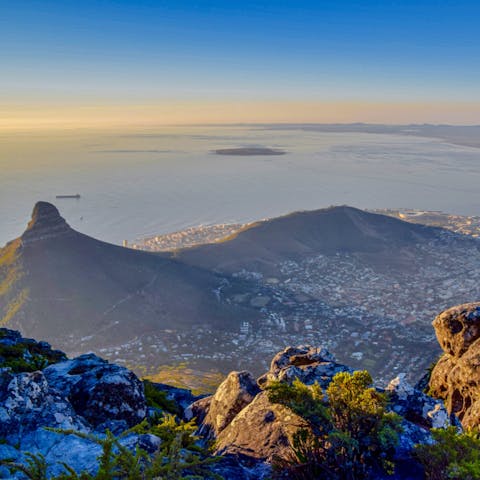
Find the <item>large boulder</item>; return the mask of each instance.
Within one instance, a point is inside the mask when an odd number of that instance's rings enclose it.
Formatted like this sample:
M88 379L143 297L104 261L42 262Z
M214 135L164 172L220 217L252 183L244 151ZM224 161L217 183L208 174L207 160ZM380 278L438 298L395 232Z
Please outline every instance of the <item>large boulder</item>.
M56 390L50 386L42 372L37 372L13 374L9 369L1 369L0 374L0 436L13 444L22 443L29 433L36 432L45 427L64 429L73 429L84 432L89 431L89 426L82 417L75 412L69 401Z
M241 372L231 372L223 382L222 382L209 402L208 411L203 422L200 432L208 436L216 437L220 432L226 428L237 414L252 401L260 391L253 376L249 372L243 371Z
M50 384L61 391L67 396L76 412L81 415L92 425L97 429L107 428L118 430L134 426L145 418L147 411L146 402L142 383L133 372L116 364L112 364L92 354L86 354L74 359L52 365L44 370L45 376Z
M432 370L429 385L429 392L432 396L443 399L449 413L455 414L466 428L480 426L480 303L470 303L451 308L441 313L433 322L438 340L445 353Z
M300 429L309 428L308 423L285 406L275 403L271 403L266 392L261 392L243 409L235 417L228 426L219 433L216 440L216 452L220 454L244 455L261 460L270 461L276 458L288 458L291 452L290 443L293 435Z
M275 355L271 363L270 370L265 374L260 377L257 381L260 386L265 387L270 381L278 381L290 383L297 379L308 385L318 382L321 387L325 389L336 374L345 371L352 372L353 370L336 362L334 356L324 348L320 347L305 346L293 347L290 346Z

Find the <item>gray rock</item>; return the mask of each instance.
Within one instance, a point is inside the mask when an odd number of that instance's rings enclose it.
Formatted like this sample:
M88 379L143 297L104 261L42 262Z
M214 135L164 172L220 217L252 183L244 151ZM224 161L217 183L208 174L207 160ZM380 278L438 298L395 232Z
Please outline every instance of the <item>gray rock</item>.
M209 409L203 422L200 432L205 435L215 437L224 429L225 429L237 414L246 406L251 402L260 391L253 376L249 372L243 371L241 372L231 372L223 382L219 386L216 392L209 403Z
M433 398L416 389L406 381L406 374L400 374L390 382L385 390L389 393L391 409L409 421L425 428L446 428L451 425L458 426L460 425L458 420L454 415L450 415L444 405L442 400Z
M21 442L28 433L35 432L44 427L48 427L64 429L75 429L81 431L89 431L89 426L82 416L78 415L72 407L69 401L56 390L50 386L42 372L12 374L4 371L0 375L2 379L0 382L1 388L0 421L0 436L7 439L13 444Z
M323 389L327 387L335 374L345 371L352 372L352 369L336 362L334 356L324 348L320 347L304 346L297 347L289 347L275 355L271 363L269 372L261 376L257 381L259 385L263 388L271 381L278 381L290 383L297 379L308 385L318 382Z
M188 421L195 418L198 424L202 424L204 420L208 413L213 396L209 396L204 398L203 398L194 402L190 405L184 410L184 419Z
M67 395L75 411L83 416L95 427L110 421L123 421L128 428L143 420L147 413L146 404L142 382L138 379L134 373L121 366L109 363L92 354L87 354L75 359L53 365L45 369L45 375L49 382Z

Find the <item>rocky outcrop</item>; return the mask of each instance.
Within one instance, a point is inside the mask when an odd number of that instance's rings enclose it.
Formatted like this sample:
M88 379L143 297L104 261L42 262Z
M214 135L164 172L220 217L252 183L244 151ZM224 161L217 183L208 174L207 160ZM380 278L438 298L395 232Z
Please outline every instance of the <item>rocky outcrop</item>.
M140 422L146 415L146 403L142 384L133 372L121 366L109 363L93 354L87 354L74 359L52 365L45 369L45 375L48 381L60 388L68 397L74 409L78 412L97 429L108 428L112 430L119 430L131 427Z
M335 374L344 371L352 372L352 369L336 362L334 356L324 348L320 348L309 346L299 346L297 347L288 347L284 350L276 354L271 363L270 370L258 379L258 383L261 387L265 387L270 381L278 381L290 383L297 379L308 385L318 382L322 388L326 388Z
M438 315L433 323L438 340L444 352L432 371L429 386L429 394L444 400L448 411L456 415L461 421L465 428L480 426L480 303L468 303L451 308Z
M208 412L202 424L201 433L208 436L217 437L219 433L227 427L241 410L251 403L255 397L260 391L253 376L248 372L243 371L241 372L231 372L227 377L220 385L211 399Z
M47 202L37 202L33 210L31 219L26 230L21 237L22 244L26 245L37 241L54 238L60 236L72 233L72 230L60 214L57 208L53 205Z
M283 405L271 403L266 392L261 392L243 409L233 419L221 432L216 439L216 452L222 454L245 455L270 462L275 458L286 458L290 452L290 443L295 432L303 428L308 428L307 422Z
M435 399L416 389L407 382L405 378L405 374L401 374L390 382L386 389L389 394L391 409L396 413L400 415L410 422L426 428L445 428L451 425L460 425L457 418L449 413L445 407L443 401Z
M8 458L20 462L25 462L24 452L41 453L50 466L48 472L51 477L64 471L59 462L65 462L78 471L95 471L98 465L97 457L102 452L97 444L87 439L57 433L49 429L72 430L78 432L99 435L107 429L119 433L140 422L146 416L146 404L142 383L132 372L123 367L108 362L92 354L68 360L64 353L53 349L46 343L24 338L17 332L0 328L0 368L0 399L0 438L4 440L0 447L0 460ZM147 451L153 451L160 443L160 439L151 435L138 435L130 434L121 441L134 449L136 444ZM0 469L0 478L12 478L5 469Z
M73 429L81 431L89 431L89 425L82 416L78 415L67 398L49 384L44 374L40 371L29 373L12 374L8 368L3 368L0 373L0 437L7 439L12 443L22 443L26 434L38 431L44 427L67 429Z
M307 421L282 404L270 402L267 391L261 390L257 395L253 389L244 397L239 376L248 380L247 385L252 386L252 379L244 372L232 372L213 396L194 403L186 411L191 416L196 416L201 425L200 431L206 428L215 440L215 447L218 454L237 458L239 462L246 458L257 461L257 478L267 478L271 473L269 469L273 459L291 459L291 439L298 430L312 428ZM419 478L419 466L412 458L411 453L415 444L432 442L430 428L444 428L451 425L459 426L458 420L448 413L441 400L434 399L408 384L405 379L405 375L401 374L385 388L389 398L389 409L400 415L403 428L396 451L396 459L400 474L399 478ZM338 372L353 372L350 368L336 362L334 356L325 349L309 346L288 347L273 357L269 371L256 381L263 390L271 382L276 381L290 384L297 378L304 383L311 385L316 381L324 391ZM243 402L238 400L244 398Z

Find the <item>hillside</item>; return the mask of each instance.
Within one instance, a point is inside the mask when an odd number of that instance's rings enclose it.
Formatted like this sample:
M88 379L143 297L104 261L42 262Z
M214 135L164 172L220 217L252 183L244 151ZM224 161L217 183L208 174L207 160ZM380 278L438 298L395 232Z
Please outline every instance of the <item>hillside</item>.
M391 251L399 248L412 246L420 242L425 242L435 237L438 230L421 225L414 225L386 216L371 213L347 206L339 206L312 211L303 211L251 224L223 242L183 249L176 252L176 257L189 264L231 272L244 268L251 268L267 272L275 271L275 265L284 260L311 255L325 254L329 255L340 252L378 255L384 253L392 260Z
M247 309L220 304L214 292L222 282L222 278L206 270L189 266L170 258L119 247L96 240L71 229L53 205L39 201L34 208L31 221L23 235L0 250L0 317L2 322L35 336L41 336L71 351L78 348L83 338L85 342L84 349L127 342L139 335L171 329L190 329L199 324L207 324L214 328L227 329L241 320L255 318L255 314Z
M408 371L412 377L419 376L440 353L429 326L434 314L452 304L464 303L480 294L480 243L473 238L343 206L308 212L299 212L249 225L223 242L165 253L151 253L110 245L72 230L52 204L38 203L24 235L0 249L0 317L5 324L32 336L41 336L71 354L91 351L131 368L139 375L163 379L161 367L182 386L189 381L189 371L207 381L231 370L247 369L258 374L267 367L268 358L286 344L324 344L344 363L370 370L376 378L386 381L393 371ZM189 387L198 387L196 380Z

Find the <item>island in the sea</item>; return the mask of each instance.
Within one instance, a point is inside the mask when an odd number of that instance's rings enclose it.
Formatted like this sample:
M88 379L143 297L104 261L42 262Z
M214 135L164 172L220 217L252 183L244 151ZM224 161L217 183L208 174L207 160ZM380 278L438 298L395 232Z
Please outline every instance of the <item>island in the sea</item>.
M240 148L235 148L217 149L212 152L218 155L226 155L247 156L270 155L283 155L288 152L278 149L274 149L267 147L238 147Z

